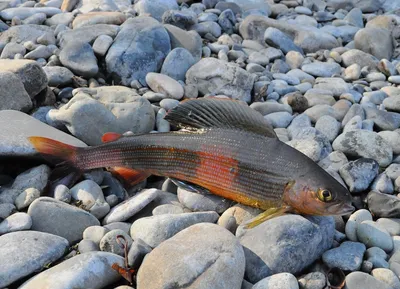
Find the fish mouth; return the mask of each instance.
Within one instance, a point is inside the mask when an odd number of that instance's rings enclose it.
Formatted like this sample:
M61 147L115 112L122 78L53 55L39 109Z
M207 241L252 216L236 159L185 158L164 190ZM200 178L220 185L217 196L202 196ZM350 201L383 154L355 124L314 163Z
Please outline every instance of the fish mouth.
M330 211L336 215L346 215L351 213L354 212L355 208L351 203L346 203L342 204L337 204L331 207Z

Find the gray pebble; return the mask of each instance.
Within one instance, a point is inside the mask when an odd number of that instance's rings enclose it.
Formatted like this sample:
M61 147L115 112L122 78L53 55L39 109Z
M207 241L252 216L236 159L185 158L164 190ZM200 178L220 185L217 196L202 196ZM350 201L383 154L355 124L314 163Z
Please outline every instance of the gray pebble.
M70 203L72 197L69 188L62 184L58 185L57 185L54 191L54 197L55 199L66 203Z
M337 267L345 271L355 271L360 270L362 264L363 258L364 253L366 249L365 245L361 243L348 241L342 243L339 247L327 251L322 255L322 259L325 264L330 268Z
M101 251L109 252L122 256L124 256L124 251L117 241L117 240L116 236L121 235L126 238L125 239L127 243L128 249L128 251L133 242L132 238L125 232L122 230L117 229L109 232L104 235L100 242L99 247ZM122 238L120 240L123 242Z
M18 213L20 212L13 214L8 217L1 222L0 223L0 235L13 232L27 230L31 229L32 225L32 221L31 217L27 214L25 213Z
M78 250L81 254L83 253L95 251L99 251L99 245L92 241L91 240L83 239L83 240L79 242L78 246Z
M383 228L376 223L372 221L363 221L363 222L357 226L357 237L359 241L363 243L368 247L372 247L376 246L382 249L386 252L390 252L393 248L393 241L389 233Z

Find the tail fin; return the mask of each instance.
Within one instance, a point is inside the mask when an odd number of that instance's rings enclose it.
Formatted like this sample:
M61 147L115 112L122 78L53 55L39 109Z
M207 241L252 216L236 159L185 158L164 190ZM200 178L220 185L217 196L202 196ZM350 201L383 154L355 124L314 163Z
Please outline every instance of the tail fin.
M50 179L53 184L57 183L58 184L62 183L68 186L79 178L82 173L81 168L77 167L76 162L79 148L57 141L47 138L43 137L31 136L33 137L28 137L28 139L37 151L46 159L53 163L57 160L59 162L56 166L51 175Z

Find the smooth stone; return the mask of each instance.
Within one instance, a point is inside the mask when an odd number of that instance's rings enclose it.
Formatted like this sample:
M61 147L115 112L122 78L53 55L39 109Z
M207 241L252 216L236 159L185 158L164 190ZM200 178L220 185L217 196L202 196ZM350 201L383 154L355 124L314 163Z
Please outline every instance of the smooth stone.
M156 189L148 189L139 193L125 201L112 208L110 212L105 216L103 220L103 224L109 224L115 222L119 222L127 220L139 212L157 197L159 191Z
M350 88L348 84L341 78L334 77L332 78L326 78L320 77L316 79L313 89L319 89L330 90L333 94L333 96L338 97L342 94L348 92L349 92Z
M105 201L103 193L101 188L98 184L91 180L85 180L76 184L70 189L71 195L74 200L81 201L81 207L93 214L96 218L100 219L104 217L110 210L109 204Z
M136 238L130 248L128 254L128 265L135 269L139 268L142 262L146 255L152 251L152 248L142 240Z
M331 249L327 251L322 255L322 259L325 264L330 268L338 267L342 270L347 271L356 271L360 270L362 264L364 252L365 252L366 248L364 244L356 242L347 241L342 243L339 247Z
M279 273L265 278L253 285L252 289L298 289L299 287L298 282L295 276L289 273Z
M400 164L395 163L391 163L386 169L385 172L392 180L393 181L399 177L400 177Z
M14 58L16 54L21 54L23 57L26 53L26 49L23 45L16 43L10 42L12 43L7 43L2 50L0 58L3 59L14 59Z
M329 140L331 142L333 142L336 138L339 133L341 126L340 122L337 121L334 117L327 115L328 116L324 116L320 117L316 123L315 128L325 135Z
M139 95L132 89L122 86L103 86L94 88L78 88L75 95L68 103L57 110L50 110L47 115L48 120L65 125L71 133L89 145L93 145L102 144L101 139L104 133L110 132L114 132L122 134L129 131L135 134L146 133L150 132L154 127L155 121L154 111L149 101Z
M371 190L374 190L383 193L389 194L393 194L394 190L393 184L390 178L384 173L382 173L377 176L371 185Z
M61 49L69 43L74 43L77 45L84 43L93 43L97 37L103 35L107 35L113 38L117 35L120 29L118 25L98 24L93 25L85 26L74 29L67 29L60 32L57 36L58 44ZM76 40L79 39L79 41Z
M34 15L38 13L42 13L46 14L47 18L63 12L59 9L54 7L18 7L16 8L10 8L0 11L0 17L5 20L11 20L15 17L17 17L22 20L23 20Z
M26 91L32 99L40 92L47 87L47 78L45 73L40 65L36 61L30 60L25 60L20 59L16 60L4 59L0 59L0 72L11 72L18 76L22 82L24 86Z
M327 115L333 117L335 116L334 110L333 110L332 106L325 104L317 104L319 105L314 105L314 106L307 109L304 113L305 114L310 118L313 123L315 123L322 117Z
M392 218L379 218L376 222L379 226L386 229L392 237L393 236L400 235L400 219Z
M119 25L123 24L126 20L127 19L125 15L124 14L120 12L104 11L93 11L95 12L91 12L77 15L74 19L72 23L72 29L76 29L80 27L93 25L100 24L108 24Z
M22 82L14 73L10 72L0 72L0 88L2 88L0 92L0 110L15 110L25 112L29 112L33 108L33 104L31 98L25 90Z
M70 203L71 199L72 198L71 193L68 187L62 184L58 184L54 190L54 197L55 199L66 203Z
M352 272L346 276L345 283L346 281L346 289L360 289L358 288L371 289L375 288L384 289L393 289L392 287L385 283L378 280L372 276L366 273L360 272Z
M377 161L380 166L386 167L391 163L393 156L392 148L384 140L384 139L374 132L369 131L365 130L352 130L341 134L336 138L332 145L333 149L344 152L347 156L358 157L371 158Z
M334 75L340 74L341 70L341 68L339 64L335 63L313 62L315 63L307 64L302 66L301 69L305 72L316 77L330 77Z
M354 36L355 48L361 50L374 56L378 59L391 59L393 52L393 42L391 34L387 29L375 28L365 28L358 31Z
M129 249L133 242L132 238L124 231L120 229L116 229L108 232L104 235L99 244L100 251L104 251L119 255L123 257L125 256L125 252L124 250L119 243L117 239L117 236L122 236L126 241L125 245L127 246L129 251Z
M371 191L367 196L367 201L369 210L377 217L394 218L400 218L400 199L396 196L394 196L373 191Z
M79 242L78 246L78 250L80 254L84 253L91 252L99 251L99 247L97 244L90 240L87 240L83 239L83 240Z
M294 148L304 154L315 162L317 162L321 160L322 156L322 148L321 143L316 140L312 139L294 139L286 143Z
M186 31L178 27L169 24L165 24L164 27L168 33L170 39L171 45L171 49L174 49L180 47L187 49L191 53L194 58L196 62L200 60L202 55L202 39L199 34L195 31Z
M246 260L246 279L254 283L259 281L264 278L282 272L297 274L321 256L332 245L334 232L334 223L333 218L313 217L306 219L297 215L288 215L277 217L264 222L258 226L252 229L246 230L239 235L240 241L244 249ZM239 226L236 236L240 228Z
M185 81L186 75L187 70L193 65L194 65L196 61L192 55L187 49L179 47L171 50L171 51L167 56L163 63L161 70L161 74L166 75L178 81L179 80Z
M24 213L15 213L5 219L1 222L0 223L0 235L18 231L23 231L28 230L31 228L32 224L32 220L30 216L28 214Z
M67 68L59 66L45 66L43 69L45 72L48 79L48 85L52 87L64 86L69 84L71 83L74 76L74 74Z
M286 112L277 112L269 114L263 117L271 124L273 128L287 128L291 121L292 121L293 117L290 113Z
M66 238L69 242L71 244L82 239L82 232L88 227L100 224L96 217L83 210L48 197L40 197L33 202L29 207L28 212L32 219L32 230L49 233Z
M245 263L245 258L242 247L239 242L229 231L215 224L201 223L192 226L183 230L171 238L165 241L147 255L139 269L137 276L137 289L171 288L171 286L180 287L191 283L190 287L205 288L212 284L215 289L230 288L240 289L244 275Z
M389 285L394 289L400 289L400 281L397 275L392 271L388 269L382 268L377 268L372 270L371 275L377 279Z
M16 208L13 204L9 203L0 203L0 219L5 219L12 214L16 212Z
M0 272L0 286L5 287L22 278L28 276L36 271L41 269L47 264L55 261L62 257L65 251L68 247L68 242L66 239L53 235L45 233L33 231L26 231L22 232L13 232L0 236L0 265L2 269ZM18 259L14 257L18 255Z
M378 247L382 249L386 252L392 251L393 247L393 241L389 233L383 228L378 225L373 221L367 221L369 220L363 222L357 226L357 238L368 247Z
M302 54L304 53L302 49L294 43L292 39L287 35L278 29L277 29L273 27L270 27L265 30L264 37L264 41L269 45L279 49L285 54L289 52L290 51L294 51L298 52Z
M61 51L59 57L62 64L73 72L74 74L88 78L93 77L98 73L99 68L97 63L97 59L92 48L90 44L77 42L78 43L70 42L65 45Z
M83 239L85 240L89 240L93 242L98 245L99 245L101 240L104 236L106 234L111 230L101 226L89 226L91 227L87 227L83 232Z
M126 85L130 84L133 80L138 80L142 85L146 84L145 78L147 73L159 71L165 58L171 49L170 38L165 28L160 25L160 23L153 18L145 16L134 18L128 19L121 27L121 29L109 50L106 57L106 63L108 72L113 73L120 77L122 84Z
M39 198L41 193L40 192L38 189L34 188L26 188L15 200L15 204L18 210L20 210L29 206L35 199Z
M344 72L345 78L347 80L357 80L360 78L361 74L361 68L359 64L355 63L346 68Z
M358 225L364 221L372 221L372 216L370 212L368 210L364 209L360 209L353 213L348 220L345 227L345 232L348 239L352 241L357 242L358 241L357 234L357 229Z
M326 104L331 106L335 104L337 102L336 101L331 92L327 90L317 89L309 89L304 95L304 96L307 100L310 108L311 107L317 105L322 105Z
M0 47L9 43L14 43L23 44L30 41L35 42L40 37L44 36L50 41L49 44L55 44L56 41L53 29L49 27L44 25L27 24L25 25L21 25L13 26L3 32L0 36Z
M326 282L326 276L321 272L311 272L304 276L298 280L301 289L321 289L325 288Z
M29 169L18 175L11 186L12 189L23 191L27 189L31 189L32 188L37 189L41 193L47 185L51 170L47 165L43 164Z
M180 188L178 188L178 198L181 204L192 211L196 212L207 211L214 211L218 213L222 213L231 206L232 202L230 200L220 197L216 195L210 194L205 195L193 192Z
M351 49L341 54L343 64L346 68L354 64L358 64L361 68L362 67L366 66L370 68L376 68L378 64L379 60L377 58L370 54L358 49Z
M400 114L397 113L380 110L374 108L368 107L364 107L364 110L366 114L366 118L368 119L372 119L373 120L375 125L381 130L387 130L392 131L400 127Z
M103 57L104 56L105 56L108 50L111 46L113 42L113 38L107 35L99 35L94 42L92 47L95 54Z
M86 252L88 253L79 254L49 269L38 274L27 281L18 288L21 289L31 289L35 288L48 289L64 289L87 288L104 288L119 280L122 277L111 267L115 263L121 267L124 267L124 259L116 254L105 252Z
M204 58L190 68L186 74L186 84L192 84L196 85L200 93L205 94L209 93L225 95L233 99L237 99L249 102L251 97L250 93L253 87L255 77L243 69L231 63L227 63L223 61L213 58ZM210 75L211 71L215 72Z
M361 158L350 162L346 164L339 169L339 173L349 188L350 192L354 193L363 191L367 189L378 174L379 167L378 162L374 160L369 158Z
M182 85L181 85L174 79L168 76L163 74L150 72L146 76L146 81L149 86L154 92L159 93L163 93L166 97L179 100L183 97L184 91Z
M344 165L349 162L347 158L343 152L337 151L333 151L333 152L329 154L326 158L322 159L318 164L320 164L318 165L325 169L331 168L335 170L335 171L339 171L340 168Z
M158 20L159 21L161 21L164 13L165 12L169 10L174 10L178 9L177 1L173 0L140 0L135 2L134 9L138 12L139 16L144 15L149 15Z
M155 248L156 247L166 240L169 239L186 228L198 223L215 223L218 219L218 213L209 211L209 212L186 213L170 215L161 215L148 217L139 219L134 222L130 230L130 234L134 240L138 238L142 240L151 247Z

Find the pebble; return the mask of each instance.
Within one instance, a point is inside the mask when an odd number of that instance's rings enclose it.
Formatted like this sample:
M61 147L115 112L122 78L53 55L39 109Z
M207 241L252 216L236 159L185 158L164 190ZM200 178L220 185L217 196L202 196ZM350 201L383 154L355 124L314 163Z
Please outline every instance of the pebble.
M46 197L40 197L33 202L29 207L28 212L32 219L32 230L49 233L66 238L69 242L71 244L82 239L82 234L85 229L90 226L99 225L99 222L95 216L83 210L52 198Z
M289 273L280 273L265 278L256 283L252 288L253 289L262 289L266 288L273 289L299 289L298 282L295 276Z
M38 274L21 285L19 288L24 289L31 289L39 287L43 289L62 289L85 288L103 288L112 284L120 279L118 272L111 268L114 263L122 267L124 266L124 262L123 258L115 254L106 252L86 252L88 253L79 254L48 269ZM62 279L62 283L58 282Z
M0 219L5 219L12 214L15 213L16 209L14 205L10 203L0 203Z
M131 226L130 233L133 239L140 239L153 248L157 247L159 244L175 235L184 229L198 223L215 223L218 219L218 214L210 211L208 212L186 213L170 215L171 214L158 215L140 219L135 221Z
M122 230L118 229L114 229L116 230L111 230L104 235L100 241L99 246L100 250L103 251L113 253L121 256L124 257L125 255L124 249L121 246L118 241L117 236L122 236L124 237L126 241L126 245L129 251L129 249L133 242L132 238L127 233Z
M323 261L328 267L332 268L336 267L342 270L347 271L356 271L360 270L362 264L363 258L364 253L366 249L365 245L357 242L345 241L337 248L331 249L325 252L322 256Z
M48 263L54 262L64 255L65 250L68 248L68 241L61 237L46 233L34 231L24 231L22 232L13 232L0 236L0 265L2 269L0 272L0 286L5 287L22 278L26 277L35 272L42 269Z
M146 81L149 86L154 92L159 93L163 93L166 97L179 100L183 97L184 91L182 86L174 79L166 75L161 74L157 73L148 73L146 76Z
M19 210L23 209L27 207L36 199L40 197L40 191L35 188L26 188L15 200L15 204L18 210Z
M327 115L328 116L323 116L319 118L315 125L315 128L325 135L329 140L331 142L333 142L336 138L339 133L341 125L340 124L335 118Z
M32 220L30 216L28 214L24 213L15 213L6 218L1 222L0 223L0 235L12 232L19 231L28 230L31 228L32 224Z
M393 194L394 190L394 187L392 182L390 178L384 173L382 173L377 176L371 185L371 190L374 190L382 193L389 194Z
M400 201L398 197L380 193L379 192L371 191L367 196L367 201L369 210L374 214L374 216L380 217L393 218L400 218Z
M314 62L316 63L307 64L302 66L301 69L305 72L316 77L330 77L337 74L340 74L341 70L341 68L339 64L335 63L330 63L318 62L320 63Z
M99 56L105 56L108 50L111 46L113 42L113 38L107 35L99 35L94 42L92 47L95 54Z
M357 233L357 229L358 225L364 221L372 221L372 216L370 212L368 210L364 209L359 209L361 210L358 210L352 214L351 215L348 220L345 227L345 232L348 239L354 242L358 242Z
M386 229L392 237L393 236L400 235L400 219L390 218L379 218L376 223L381 227Z
M361 158L354 161L352 161L346 164L339 169L339 172L341 176L346 183L349 188L350 192L361 192L367 189L378 174L379 166L375 160L367 158Z
M99 226L90 226L83 231L83 239L85 240L89 240L93 242L98 245L99 245L101 240L110 230L105 227Z
M170 77L178 81L179 80L185 81L185 76L187 71L191 66L195 64L195 59L192 55L188 50L184 48L179 47L172 50L167 56L165 60L161 69L161 73Z
M400 281L398 277L397 277L395 273L388 269L382 268L377 268L372 270L371 275L376 278L376 279L385 283L391 286L391 288L395 289L399 289L400 287Z
M99 251L99 247L97 244L90 240L87 240L83 239L83 240L79 242L78 246L78 250L80 254L89 252L98 251Z
M71 70L74 74L88 78L93 77L97 74L99 69L96 57L92 48L88 43L74 42L68 42L63 48L60 53L59 57L62 64L67 68Z
M70 203L72 197L71 194L70 190L65 185L61 184L59 185L57 185L54 191L54 198L59 201L65 202L66 203Z
M346 276L346 288L349 289L357 289L361 288L370 289L376 288L385 289L393 289L392 287L385 283L380 281L372 276L368 274L361 272L352 272Z
M300 284L300 288L305 289L322 289L325 287L326 283L326 277L323 273L319 272L312 272L307 274L298 280L299 286Z
M393 247L393 241L389 233L383 228L372 221L367 220L360 223L357 227L357 238L368 247L378 247L382 249L386 252L392 251Z
M171 238L165 241L147 255L142 264L138 272L137 279L137 287L150 289L155 288L166 288L167 284L177 284L174 286L179 286L190 283L203 284L214 284L215 288L239 288L244 276L245 260L243 250L239 242L229 231L215 224L202 223L191 226L180 232ZM209 232L213 232L213 238L208 238ZM213 266L208 266L209 262L213 262ZM218 278L218 283L214 283L215 278ZM163 274L159 274L162 270Z
M377 133L365 130L352 130L343 133L338 136L332 144L333 149L336 150L341 151L347 155L345 156L357 157L361 157L374 159L380 166L384 167L388 166L391 162L393 157L393 152L391 146L381 137Z
M262 279L272 275L276 272L285 272L295 274L299 272L319 258L327 249L331 247L333 240L334 223L333 218L318 217L314 217L309 220L297 215L286 215L288 216L277 217L267 221L252 229L245 231L238 236L239 228L236 234L239 238L244 250L246 257L246 275L249 281L256 283ZM277 242L283 238L285 238L285 242ZM289 258L284 256L294 256ZM310 232L306 234L303 232Z
M210 194L205 195L193 192L180 188L179 187L177 191L179 202L184 206L192 211L196 212L203 211L214 211L218 213L222 213L232 205L232 201L223 198L216 195Z
M265 30L264 37L264 41L269 45L273 47L279 48L285 54L289 52L290 51L296 51L303 54L303 49L296 45L291 38L282 32L280 30L273 27L270 27Z

